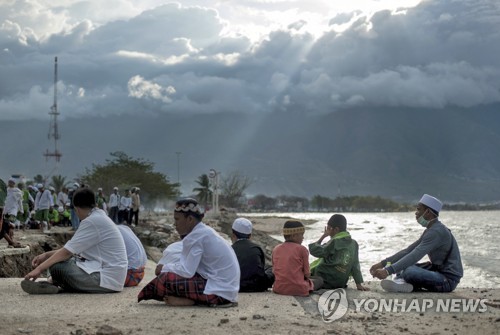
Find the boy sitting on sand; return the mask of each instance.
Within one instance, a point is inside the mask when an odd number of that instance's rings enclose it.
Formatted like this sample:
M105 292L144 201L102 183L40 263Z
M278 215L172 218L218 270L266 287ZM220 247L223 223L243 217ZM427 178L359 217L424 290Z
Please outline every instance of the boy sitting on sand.
M285 241L275 247L272 254L273 270L275 277L275 281L273 287L273 292L284 295L303 296L308 296L311 291L321 289L323 279L315 277L310 277L309 260L308 262L309 253L307 249L300 244L303 242L305 229L304 225L298 221L288 221L284 223L283 232Z
M351 274L355 281L357 289L363 291L370 290L363 286L363 278L360 269L358 254L358 245L356 241L351 238L350 234L346 231L347 221L343 215L335 214L330 218L323 234L317 242L309 244L309 252L314 256L319 258L316 266L312 266L311 273L316 276L320 276L324 282L323 288L328 289L345 288L348 280ZM322 245L321 243L326 237L330 237L329 241Z

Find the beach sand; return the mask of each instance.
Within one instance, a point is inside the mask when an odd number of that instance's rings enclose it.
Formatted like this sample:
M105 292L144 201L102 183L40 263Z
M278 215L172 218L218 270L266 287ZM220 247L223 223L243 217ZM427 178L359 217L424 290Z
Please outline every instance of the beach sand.
M79 294L29 295L22 290L20 284L22 278L0 278L0 335L15 334L87 335L94 334L236 334L436 334L500 334L500 290L459 287L455 292L446 294L430 293L387 293L382 290L378 281L367 282L372 291L364 292L355 290L354 283L350 282L346 292L350 307L343 317L332 322L325 322L318 309L319 294L303 297L279 296L270 291L262 293L240 293L238 307L219 309L203 307L170 307L158 301L137 302L137 293L153 278L155 263L149 260L145 280L136 288L126 288L123 292L114 294ZM453 301L478 301L469 299L487 299L488 305L484 312L437 312L429 308L426 312L414 311L409 312L395 311L371 311L375 304L383 299L414 300L431 299L436 304L437 299L456 299ZM252 218L255 229L265 230L268 234L279 234L286 218ZM367 309L357 311L353 299L371 299Z

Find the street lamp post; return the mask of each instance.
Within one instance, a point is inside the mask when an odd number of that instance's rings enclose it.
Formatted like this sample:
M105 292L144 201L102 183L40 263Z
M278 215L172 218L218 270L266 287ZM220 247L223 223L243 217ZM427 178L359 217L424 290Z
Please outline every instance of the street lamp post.
M209 174L209 178L211 179L212 189L213 187L212 198L212 207L214 211L214 215L217 215L219 206L218 203L218 177L219 173L214 169L210 169Z

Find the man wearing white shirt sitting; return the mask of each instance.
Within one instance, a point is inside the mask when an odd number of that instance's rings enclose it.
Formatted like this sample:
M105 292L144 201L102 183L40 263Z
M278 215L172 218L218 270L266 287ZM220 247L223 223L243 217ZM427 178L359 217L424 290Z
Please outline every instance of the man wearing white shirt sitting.
M176 202L174 214L175 226L179 235L186 235L182 241L182 251L180 259L177 263L170 263L163 266L160 275L145 286L138 296L138 301L152 299L163 301L172 306L183 306L196 304L216 307L221 305L228 306L235 306L238 298L240 278L240 271L239 264L233 249L215 230L202 222L203 214L196 200L188 198Z
M145 272L144 272L147 261L147 257L146 252L140 240L131 229L130 227L126 225L121 224L117 226L122 236L124 241L127 254L128 263L128 267L127 274L125 282L125 287L137 286L140 283L144 276Z
M73 197L73 205L76 213L81 221L78 229L70 240L62 248L44 253L34 258L32 264L35 269L26 275L21 284L24 291L31 294L53 294L61 291L68 292L95 293L110 293L122 291L127 273L127 256L124 242L119 230L103 210L96 208L96 199L93 191L88 188L81 188L76 191ZM48 269L51 275L52 283L34 281Z

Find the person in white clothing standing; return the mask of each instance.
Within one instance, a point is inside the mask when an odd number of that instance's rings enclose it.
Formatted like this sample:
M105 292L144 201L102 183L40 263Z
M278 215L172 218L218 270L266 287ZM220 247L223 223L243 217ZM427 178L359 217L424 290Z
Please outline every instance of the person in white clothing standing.
M182 252L179 262L165 264L158 276L145 286L138 296L138 301L153 299L162 301L171 306L183 306L196 304L216 307L223 305L228 307L237 305L238 294L240 281L240 267L234 251L229 243L222 238L214 229L206 225L201 221L204 216L196 200L188 198L177 201L174 213L175 227L180 236L185 235L182 241Z
M0 210L1 215L0 220L0 239L5 238L10 247L21 248L22 246L20 243L15 241L13 235L13 230L17 221L17 216L18 212L23 213L22 195L22 191L19 190L19 188L15 187L15 180L9 178L8 186L5 190L5 202ZM2 186L6 185L0 179Z
M118 223L124 223L125 221L129 226L131 222L130 219L130 215L129 213L132 202L131 201L130 190L126 189L125 191L125 195L121 197L120 198L118 217Z
M35 209L35 219L40 222L40 229L45 229L50 230L50 225L48 224L49 220L49 210L52 205L52 196L50 191L42 184L37 184L38 191L35 198L34 211Z
M119 205L120 201L120 197L118 193L118 187L113 187L113 192L110 196L109 201L109 216L115 223L119 223L118 218Z
M70 240L62 248L44 253L34 258L32 262L34 269L26 275L21 284L22 289L29 294L53 294L61 292L102 293L110 293L122 291L126 277L128 261L124 241L119 230L103 210L96 208L96 199L93 191L88 188L81 188L76 191L73 197L73 205L76 213L81 221L78 229ZM49 270L52 281L36 281L45 270Z

